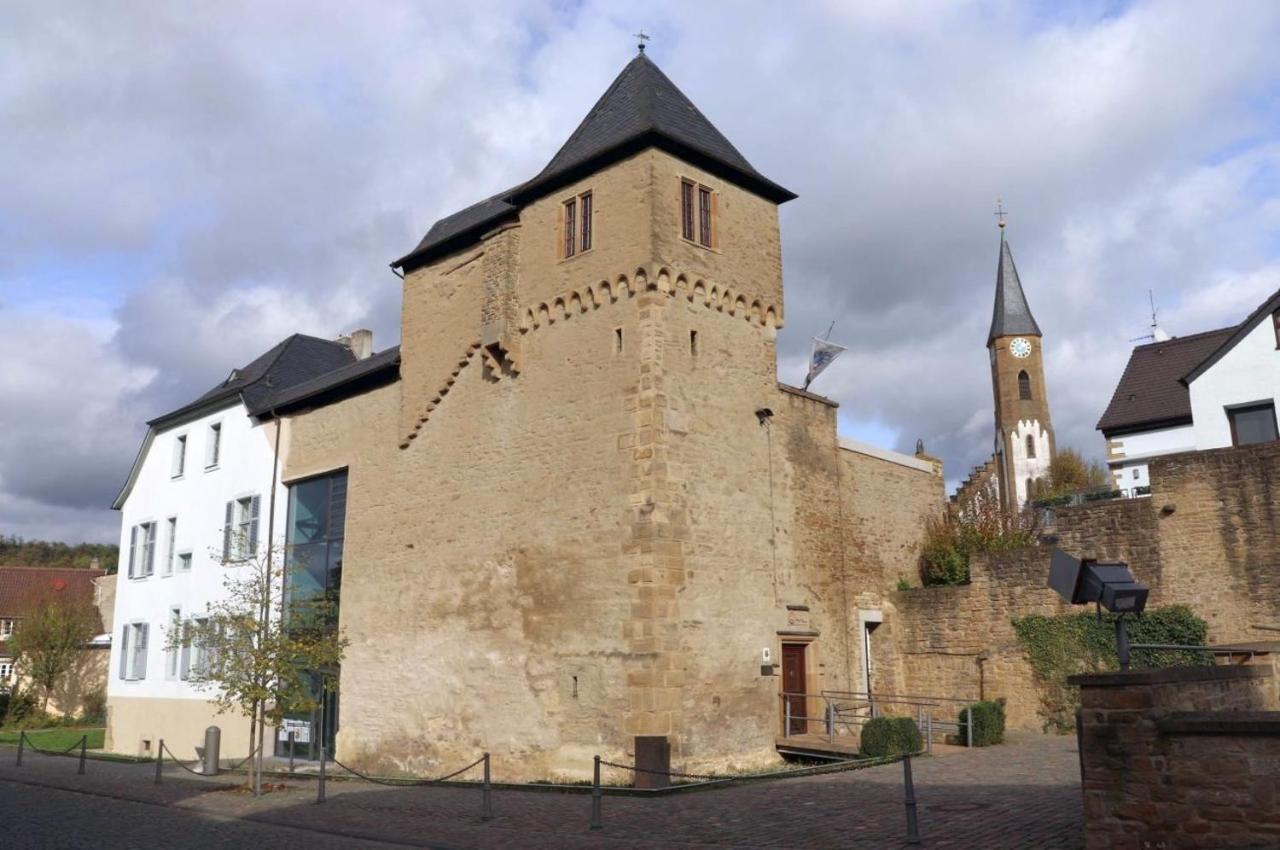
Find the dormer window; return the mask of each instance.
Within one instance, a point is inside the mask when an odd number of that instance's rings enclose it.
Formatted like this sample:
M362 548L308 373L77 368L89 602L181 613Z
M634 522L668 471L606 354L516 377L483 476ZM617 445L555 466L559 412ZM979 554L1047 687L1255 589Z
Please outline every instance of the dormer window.
M564 202L562 209L563 231L562 256L568 258L591 249L593 241L593 195L588 191Z
M716 204L714 191L710 188L682 178L681 189L681 221L683 238L709 248L715 247Z

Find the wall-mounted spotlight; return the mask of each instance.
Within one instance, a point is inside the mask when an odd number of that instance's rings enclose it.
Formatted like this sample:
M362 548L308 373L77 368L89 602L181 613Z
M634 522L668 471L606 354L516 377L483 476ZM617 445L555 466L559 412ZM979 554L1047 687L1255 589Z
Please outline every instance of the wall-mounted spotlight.
M755 413L760 424L763 425L773 416L773 411L769 408L763 407L756 410Z

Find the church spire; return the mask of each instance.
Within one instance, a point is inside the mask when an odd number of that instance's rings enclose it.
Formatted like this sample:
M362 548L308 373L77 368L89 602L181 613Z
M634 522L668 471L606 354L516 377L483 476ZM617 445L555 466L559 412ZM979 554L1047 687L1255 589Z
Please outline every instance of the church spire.
M1041 332L1031 312L1021 285L1008 242L1005 237L1004 221L1001 216L1000 227L1000 255L997 272L995 302L988 340L988 346L997 338L1022 334L1041 336Z

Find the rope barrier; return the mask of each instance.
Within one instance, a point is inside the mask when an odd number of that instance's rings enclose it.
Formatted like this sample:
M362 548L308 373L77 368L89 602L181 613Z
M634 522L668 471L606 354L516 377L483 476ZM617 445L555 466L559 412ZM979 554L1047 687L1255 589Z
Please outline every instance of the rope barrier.
M237 771L252 759L263 749L263 745L260 743L248 756L235 765L224 769L229 772Z
M171 761L179 766L191 774L203 777L208 777L201 771L195 770L189 767L176 757L163 741L161 741L158 752L158 758L163 762L164 754L167 752ZM196 760L193 764L201 764L200 760Z
M69 755L72 751L80 748L83 742L87 742L87 735L83 736L71 745L65 749L60 751L52 750L44 750L37 746L25 732L20 732L20 736L26 738L26 746L35 751L42 754L52 756Z
M377 784L394 787L402 787L423 786L441 783L458 776L485 762L484 755L462 768L444 776L432 779L386 779L369 776L346 765L331 756L330 760L337 766L361 779Z
M898 759L898 755L857 759L850 759L835 763L791 770L729 775L694 774L677 771L665 771L642 768L635 765L620 764L601 759L600 765L644 774L691 779L706 783L717 783L753 779L795 776L812 773L838 767L854 765L871 766L890 763Z

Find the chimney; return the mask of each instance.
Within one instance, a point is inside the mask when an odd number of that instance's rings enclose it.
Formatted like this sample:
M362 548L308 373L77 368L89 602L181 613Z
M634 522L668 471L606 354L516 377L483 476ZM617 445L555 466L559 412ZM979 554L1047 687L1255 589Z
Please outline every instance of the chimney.
M358 360L363 360L371 356L373 352L373 334L371 330L365 329L359 329L351 332L350 336L343 340Z

